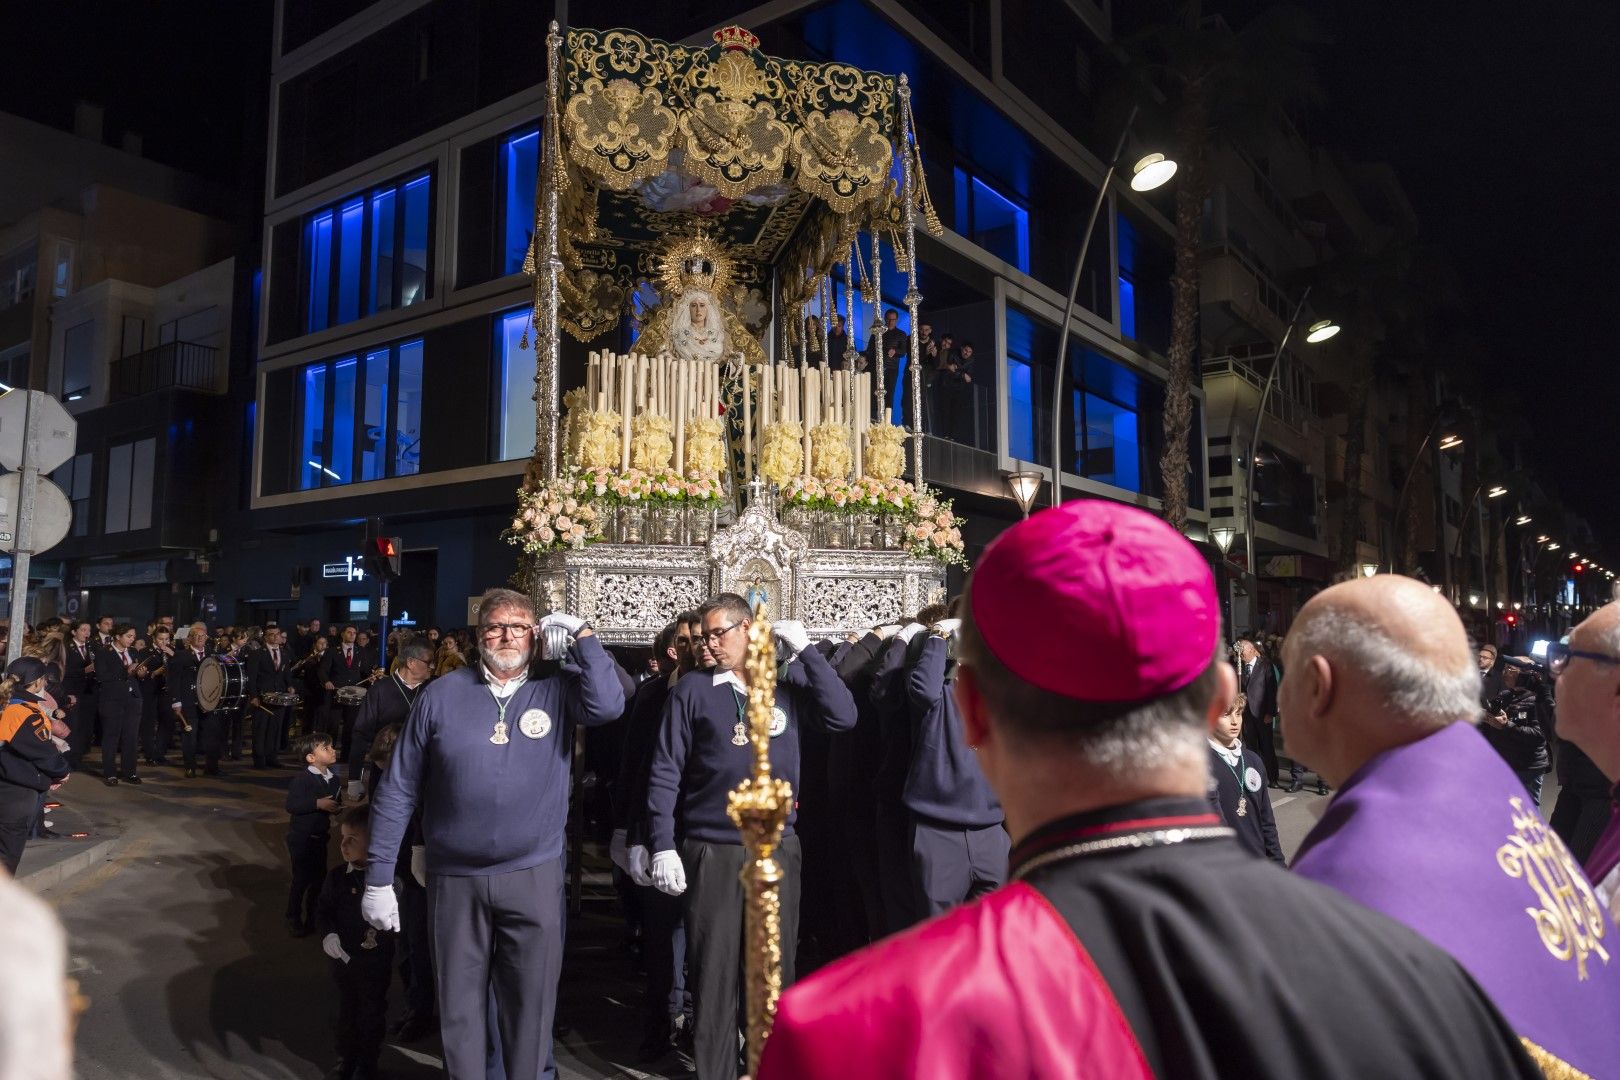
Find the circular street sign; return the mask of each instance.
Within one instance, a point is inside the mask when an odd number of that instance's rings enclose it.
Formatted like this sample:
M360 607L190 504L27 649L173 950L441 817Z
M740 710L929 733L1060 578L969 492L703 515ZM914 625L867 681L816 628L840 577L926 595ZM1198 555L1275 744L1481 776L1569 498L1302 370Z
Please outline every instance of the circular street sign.
M0 465L11 470L21 470L25 437L24 418L32 429L34 442L29 463L44 473L52 472L73 457L76 441L77 421L54 397L39 391L27 391L15 388L0 395Z
M40 475L35 484L35 502L30 541L27 550L33 555L50 549L67 537L72 524L72 505L65 493L52 481ZM11 551L16 547L17 520L20 507L21 473L0 474L0 524L0 549Z

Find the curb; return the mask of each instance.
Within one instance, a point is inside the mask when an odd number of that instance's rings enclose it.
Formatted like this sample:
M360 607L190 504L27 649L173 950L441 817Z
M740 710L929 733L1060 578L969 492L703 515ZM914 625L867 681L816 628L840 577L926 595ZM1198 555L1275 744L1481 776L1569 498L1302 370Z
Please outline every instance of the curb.
M74 876L89 869L111 857L121 840L118 836L85 845L84 849L68 857L33 871L24 870L17 878L18 882L37 894L41 894L60 885Z

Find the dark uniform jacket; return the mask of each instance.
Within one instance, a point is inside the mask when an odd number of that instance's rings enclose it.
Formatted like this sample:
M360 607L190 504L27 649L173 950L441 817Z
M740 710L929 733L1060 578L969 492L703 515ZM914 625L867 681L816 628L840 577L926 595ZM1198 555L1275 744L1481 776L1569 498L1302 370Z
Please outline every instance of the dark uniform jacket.
M367 650L355 645L352 649L352 661L345 663L343 643L335 643L328 648L318 663L321 684L331 682L335 688L357 684L369 677L373 669Z
M122 656L114 646L102 646L97 649L95 663L99 698L138 698L140 692L138 681L131 670L125 667ZM139 658L132 648L127 653L132 668Z
M246 676L250 697L259 697L266 693L287 691L291 685L289 671L294 661L287 647L278 647L276 658L272 658L271 650L266 648L255 651L244 661L247 668Z
M366 885L366 868L345 862L331 869L323 882L316 909L316 919L320 936L337 933L341 946L350 958L350 963L376 964L386 969L392 962L397 935L394 931L373 930L362 916L362 902Z
M197 691L197 671L203 660L207 658L206 650L200 657L187 645L176 649L175 656L169 660L166 670L167 688L170 701L192 712L196 712L198 708Z
M910 765L903 787L903 802L912 813L944 825L973 828L1001 825L1004 817L998 798L988 785L973 750L967 746L946 672L947 644L944 638L928 633L918 659L905 679L913 736Z
M284 806L289 816L288 836L304 839L324 840L330 833L331 813L317 807L316 802L322 798L338 799L342 785L334 772L324 776L313 771L307 765L295 772L290 781Z
M76 643L69 641L64 646L66 667L63 676L63 685L66 692L77 697L82 697L93 690L95 675L93 671L87 673L86 666L93 666L96 657L94 644L86 642L82 656Z
M403 725L417 696L422 692L422 686L412 689L405 687L397 674L392 674L376 682L369 688L356 716L352 739L351 756L349 761L350 777L359 776L358 769L365 765L378 733L390 725Z
M1275 824L1263 762L1260 756L1240 743L1241 763L1234 769L1214 746L1209 747L1209 798L1213 807L1236 832L1239 843L1255 854L1286 865ZM1240 797L1245 811L1241 816L1237 813Z

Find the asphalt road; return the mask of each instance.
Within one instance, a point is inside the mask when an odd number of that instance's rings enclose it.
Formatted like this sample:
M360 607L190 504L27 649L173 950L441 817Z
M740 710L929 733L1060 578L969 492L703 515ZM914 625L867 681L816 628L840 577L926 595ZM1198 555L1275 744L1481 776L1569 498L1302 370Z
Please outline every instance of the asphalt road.
M85 844L113 836L110 856L51 887L34 886L57 908L69 931L71 967L91 1003L76 1035L79 1075L88 1078L316 1078L333 1065L335 998L317 938L290 939L282 924L288 878L282 800L289 774L242 770L223 778L185 781L172 769L150 769L143 787L104 788L96 777L80 773L63 790L62 819L94 821L96 834ZM559 1017L566 1030L557 1050L560 1074L567 1078L687 1076L683 1059L673 1054L653 1072L631 1066L637 1038L634 1010L640 984L621 944L621 925L605 874L588 873L583 912L571 919ZM1284 849L1292 854L1327 800L1308 790L1299 794L1271 793ZM442 1075L436 1042L404 1047L389 1043L382 1062L389 1075L404 1078ZM47 869L61 845L31 845L22 871ZM592 851L586 866L599 871L602 857ZM401 1007L397 981L391 1003L396 1017Z

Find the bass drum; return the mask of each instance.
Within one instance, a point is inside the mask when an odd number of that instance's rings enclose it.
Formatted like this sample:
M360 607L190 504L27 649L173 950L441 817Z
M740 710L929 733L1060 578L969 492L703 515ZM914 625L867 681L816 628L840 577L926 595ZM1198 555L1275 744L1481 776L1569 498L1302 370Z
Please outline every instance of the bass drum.
M221 655L205 659L198 667L196 679L196 688L199 710L204 713L240 708L246 697L246 675L243 664L234 656Z

